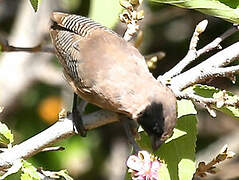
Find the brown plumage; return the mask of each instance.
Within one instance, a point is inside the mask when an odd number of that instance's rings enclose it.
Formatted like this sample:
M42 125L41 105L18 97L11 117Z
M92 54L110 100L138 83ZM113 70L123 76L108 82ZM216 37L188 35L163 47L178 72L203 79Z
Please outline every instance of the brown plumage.
M171 135L172 131L176 123L176 99L171 90L160 83L152 76L148 69L144 58L137 49L127 42L113 31L87 18L75 15L55 12L52 15L53 24L50 30L51 37L56 50L57 56L64 68L64 74L75 92L83 99L104 109L124 114L128 117L138 122L144 129L152 139L153 147L156 148Z

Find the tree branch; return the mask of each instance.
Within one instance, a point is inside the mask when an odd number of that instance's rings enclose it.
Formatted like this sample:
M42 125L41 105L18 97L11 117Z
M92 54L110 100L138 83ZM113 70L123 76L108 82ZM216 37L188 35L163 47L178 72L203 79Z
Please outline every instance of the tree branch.
M183 69L189 64L197 58L197 53L196 49L199 39L199 35L204 32L207 26L208 22L207 20L204 20L200 22L196 27L190 42L189 49L185 57L175 66L170 70L164 74L164 81L170 79L175 76L182 72ZM161 79L162 81L162 78Z
M216 70L217 68L225 66L231 63L236 60L239 56L239 42L237 42L223 50L212 56L203 62L196 66L172 78L170 82L170 86L173 91L178 97L178 93L182 90L192 85L206 81L210 76L212 69Z
M69 117L61 119L57 122L47 129L27 140L17 145L16 145L9 149L4 151L5 152L0 153L0 170L11 167L14 163L15 162L20 159L27 159L27 158L32 156L39 152L40 152L45 148L50 146L54 143L61 140L71 136L75 134L75 133L73 129L73 123L71 119L71 114ZM100 111L89 114L82 117L84 123L84 127L88 130L90 130L110 123L117 122L119 119L119 115L115 113L105 110L100 110Z
M201 55L210 51L214 49L222 49L220 45L221 42L236 32L238 32L238 28L239 28L237 24L236 26L234 26L228 30L219 37L218 37L210 43L204 47L198 50L197 53L197 57L201 56Z
M53 47L51 46L44 46L40 44L34 47L27 47L29 48L23 47L18 47L10 45L9 44L7 40L6 40L1 37L0 38L0 47L1 47L0 51L3 52L25 52L34 53L38 52L51 53L55 54L55 51Z
M197 44L199 39L199 35L205 31L208 21L207 20L203 20L205 21L200 22L195 29L195 30L191 39L190 45L189 47L189 51L188 51L186 56L174 67L172 69L165 73L163 77L159 77L161 81L163 81L165 82L182 72L183 69L192 62L203 54L204 54L216 48L221 49L220 43L228 37L232 35L234 33L238 31L238 26L235 26L231 28L224 33L213 41L204 47L198 50L196 50Z

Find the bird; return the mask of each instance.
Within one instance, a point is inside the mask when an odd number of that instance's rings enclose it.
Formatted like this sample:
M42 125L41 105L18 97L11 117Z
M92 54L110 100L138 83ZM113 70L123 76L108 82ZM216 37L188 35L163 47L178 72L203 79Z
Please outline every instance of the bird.
M58 58L63 68L64 75L71 86L75 94L84 100L101 108L109 110L120 114L138 123L143 128L150 138L153 149L158 149L163 142L172 135L173 128L175 127L177 118L177 112L176 97L170 88L155 79L148 68L144 58L138 50L133 45L126 41L114 31L94 21L89 18L77 15L59 12L53 12L51 16L52 24L50 28L50 35Z

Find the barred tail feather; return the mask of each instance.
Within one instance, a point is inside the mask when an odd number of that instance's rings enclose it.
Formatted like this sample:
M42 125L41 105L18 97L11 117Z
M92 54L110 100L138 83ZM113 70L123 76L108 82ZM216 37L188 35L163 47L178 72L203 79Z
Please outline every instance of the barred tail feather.
M112 32L110 33L116 34L115 32L108 28L104 26L103 26L96 22L88 18L82 16L76 15L72 15L64 13L57 12L53 12L51 18L57 25L62 27L69 31L73 32L83 37L86 37L92 31L96 29L101 29L105 31Z

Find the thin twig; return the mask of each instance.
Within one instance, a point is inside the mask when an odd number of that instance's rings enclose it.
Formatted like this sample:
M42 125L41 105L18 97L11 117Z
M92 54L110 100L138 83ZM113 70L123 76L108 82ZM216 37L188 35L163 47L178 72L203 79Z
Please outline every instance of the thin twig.
M189 99L199 103L206 104L215 105L216 107L218 102L219 104L220 99L214 98L215 97L211 98L208 98L200 96L196 94L193 94L193 92L182 92L179 94L177 94L177 97L180 98ZM227 98L229 97L224 96L221 98L226 98L223 100L223 104L220 106L224 105L231 106L238 106L238 102L237 100L233 101L231 101Z
M49 147L42 149L41 153L42 152L46 152L55 151L61 151L65 150L65 148L60 146L56 146L58 147Z
M179 92L175 95L179 98L189 99L195 102L197 102L204 106L212 117L216 117L216 111L213 109L218 108L222 108L223 106L238 107L238 100L239 99L233 98L230 96L228 96L227 92L223 90L218 93L215 93L215 97L213 94L213 97L203 97L199 95L196 94L195 95L193 90L187 89L187 91Z
M207 26L208 22L207 20L204 20L200 22L196 27L190 42L189 49L189 50L184 58L175 66L170 70L163 75L163 77L160 77L161 82L162 81L166 81L177 75L182 72L183 69L194 60L197 58L197 53L196 49L199 39L199 35L204 32Z
M0 51L3 52L26 52L33 53L40 52L49 53L53 53L54 55L55 51L54 49L53 46L44 46L40 44L36 46L32 47L18 47L10 45L9 44L7 40L2 37L0 37Z
M226 144L228 144L228 148L229 147L231 148L229 149L237 154L239 153L239 140L238 142L239 136L239 128L235 127L235 130L233 130L225 134L224 134L220 137L214 142L198 152L197 151L196 158L196 162L198 163L202 161L207 161L213 157L216 157L218 153L218 147L222 147ZM209 152L211 153L208 153Z
M216 167L215 165L220 163L228 159L231 159L236 154L233 152L228 150L228 146L226 145L224 145L224 146L217 156L210 161L210 162L206 164L205 162L200 162L198 165L198 167L195 172L194 177L198 176L201 177L206 177L208 172L210 174L215 174L216 172Z
M239 55L239 42L236 42L230 46L214 55L209 58L203 62L196 66L172 78L170 81L172 91L176 93L176 94L189 86L206 81L210 75L210 71L214 68L216 69L217 68L225 66L231 63L237 59L238 59Z
M189 64L197 58L201 56L201 55L214 49L220 47L219 44L228 37L232 35L234 33L238 31L238 26L235 26L231 28L224 33L213 41L204 47L197 51L196 52L196 47L198 40L198 36L201 34L196 33L197 28L200 24L199 22L199 24L196 28L191 40L190 47L188 52L186 56L173 68L169 71L164 74L163 77L159 77L159 80L164 81L164 82L169 80L173 77L177 75L182 72L183 69ZM202 20L201 24L203 22ZM203 24L204 26L206 25L204 24Z
M178 98L189 99L194 101L195 102L206 104L216 104L216 100L213 98L207 98L194 94L190 92L181 92L181 93L176 95Z
M221 68L213 68L209 70L209 76L213 77L229 77L231 76L239 73L239 65L235 65L237 66L233 66ZM208 75L206 75L207 76L208 78ZM203 76L202 77L203 79Z
M139 21L143 19L144 18L143 14L143 10L139 11L138 10L139 6L141 5L143 1L140 0L132 2L127 0L120 0L120 5L126 9L120 14L120 18L121 22L126 24L127 26L127 28L125 32L123 37L126 41L130 41L133 37L139 30Z
M217 48L221 49L220 45L219 44L224 40L236 32L238 32L238 26L234 26L228 30L219 37L218 37L213 41L204 47L198 50L197 53L197 57L201 56L201 55L210 51L214 49L219 49Z
M53 53L54 55L55 51L53 47L45 46L38 45L38 46L26 48L22 47L17 47L9 45L10 46L2 46L2 50L0 51L5 52L25 52L34 53L38 52L49 53Z

